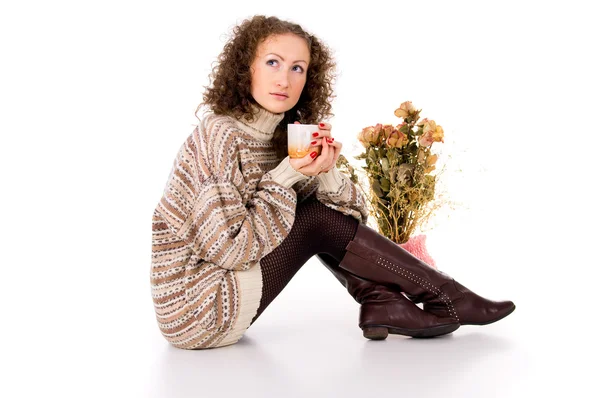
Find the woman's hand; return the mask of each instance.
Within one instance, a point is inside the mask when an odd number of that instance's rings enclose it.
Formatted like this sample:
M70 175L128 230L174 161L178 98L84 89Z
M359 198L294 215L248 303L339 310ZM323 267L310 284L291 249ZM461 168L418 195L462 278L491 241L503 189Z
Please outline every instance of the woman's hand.
M327 123L320 123L318 132L313 132L313 140L310 146L322 146L321 154L317 156L316 152L311 152L304 157L296 159L290 158L290 163L294 169L308 176L315 176L319 174L324 173L334 168L341 152L342 144L331 137L331 125Z
M297 171L307 176L315 176L319 174L324 167L323 163L322 156L318 156L316 151L312 151L312 152L301 158L289 158L289 162L292 167Z
M318 174L327 172L335 167L341 152L342 143L335 140L331 135L331 124L322 122L324 123L319 123L319 131L314 133L313 134L314 139L311 145L321 145L322 147L321 153L317 160L322 159L321 168Z

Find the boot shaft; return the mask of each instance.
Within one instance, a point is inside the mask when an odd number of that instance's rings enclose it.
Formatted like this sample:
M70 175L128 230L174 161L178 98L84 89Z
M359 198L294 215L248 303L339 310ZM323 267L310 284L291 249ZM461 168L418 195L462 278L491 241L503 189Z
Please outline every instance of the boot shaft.
M339 261L329 255L321 253L316 256L319 260L338 280L347 290L350 295L361 305L367 302L381 303L397 299L402 293L392 287L379 284L355 275L339 267Z

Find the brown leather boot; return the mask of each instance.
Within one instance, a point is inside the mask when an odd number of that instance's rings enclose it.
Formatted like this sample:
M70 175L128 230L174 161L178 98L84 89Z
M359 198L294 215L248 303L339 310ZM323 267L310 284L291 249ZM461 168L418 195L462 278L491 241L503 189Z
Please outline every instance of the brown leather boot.
M335 276L361 306L359 314L359 326L363 331L363 336L368 339L379 340L386 339L389 333L415 337L432 337L454 332L460 325L456 320L444 316L438 317L422 310L409 300L401 293L385 286L363 279L339 268L339 262L329 255L321 253L316 256Z
M346 247L347 251L339 266L352 273L375 282L387 284L396 284L415 303L424 302L423 309L438 316L449 316L459 321L461 325L483 325L498 321L513 312L516 307L512 301L491 301L476 294L457 282L448 275L433 268L418 259L395 243L363 224L360 224L354 238Z

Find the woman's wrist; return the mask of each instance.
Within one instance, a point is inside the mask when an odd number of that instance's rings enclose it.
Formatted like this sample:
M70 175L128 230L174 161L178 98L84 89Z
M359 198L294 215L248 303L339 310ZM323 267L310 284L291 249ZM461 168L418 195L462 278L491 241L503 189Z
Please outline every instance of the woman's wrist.
M341 173L337 168L338 167L334 167L325 173L322 173L316 176L320 185L320 189L325 191L332 192L336 192L343 183L343 177Z
M283 186L287 188L291 187L296 183L303 180L309 177L296 170L292 167L289 161L289 156L284 158L280 164L275 168L270 171L271 176L274 181Z

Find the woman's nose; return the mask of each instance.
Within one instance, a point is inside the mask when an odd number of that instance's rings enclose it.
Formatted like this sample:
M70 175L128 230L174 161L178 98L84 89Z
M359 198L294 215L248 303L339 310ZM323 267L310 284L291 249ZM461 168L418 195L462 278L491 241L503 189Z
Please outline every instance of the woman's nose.
M279 73L276 79L277 85L278 86L282 87L287 88L287 87L289 83L289 79L287 75L287 73L283 72L284 73Z

